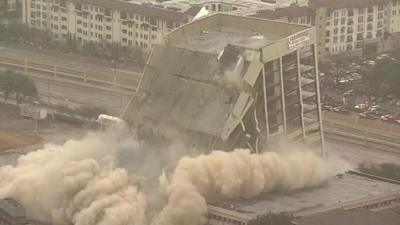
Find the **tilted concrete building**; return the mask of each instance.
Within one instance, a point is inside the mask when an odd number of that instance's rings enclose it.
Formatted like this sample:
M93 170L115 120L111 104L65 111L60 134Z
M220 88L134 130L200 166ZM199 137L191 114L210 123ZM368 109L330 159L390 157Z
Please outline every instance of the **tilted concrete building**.
M125 112L124 118L139 129L139 136L166 139L179 137L180 140L205 149L230 149L238 147L247 147L257 153L283 140L306 143L321 148L323 141L320 106L319 84L316 49L315 30L311 27L254 18L217 14L183 26L166 36L164 45L156 46L147 64L137 95L132 100Z

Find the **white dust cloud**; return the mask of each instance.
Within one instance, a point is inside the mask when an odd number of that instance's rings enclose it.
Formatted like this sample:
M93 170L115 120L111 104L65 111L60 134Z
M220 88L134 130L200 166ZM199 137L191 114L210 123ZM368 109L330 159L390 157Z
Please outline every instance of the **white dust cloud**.
M206 223L207 201L219 201L243 198L252 198L269 191L290 191L301 188L319 185L335 173L329 163L310 152L298 150L280 154L269 152L262 155L251 154L248 150L239 149L232 152L215 151L207 155L182 158L170 174L159 171L159 179L149 183L154 187L147 188L134 179L138 174L115 165L119 146L127 144L119 142L118 138L101 134L91 134L79 141L69 141L62 146L48 145L41 150L22 156L15 167L9 166L0 168L0 198L11 197L15 198L25 206L31 218L52 222L57 225L71 224L78 225L188 225L186 224L199 225ZM159 199L157 207L150 207L148 201L155 196ZM157 193L148 193L145 189L155 189ZM145 154L147 149L142 149L141 154Z

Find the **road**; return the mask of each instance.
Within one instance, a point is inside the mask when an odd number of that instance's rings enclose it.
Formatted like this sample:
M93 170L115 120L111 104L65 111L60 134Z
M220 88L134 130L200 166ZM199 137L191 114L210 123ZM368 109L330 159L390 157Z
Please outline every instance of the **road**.
M49 102L53 104L64 105L74 108L81 105L101 106L106 107L110 114L119 116L124 108L128 102L132 97L132 95L125 94L116 92L112 92L101 90L94 90L91 88L69 84L62 83L54 83L46 81L40 80L35 80L35 83L38 89L39 95L44 102L51 101ZM48 93L50 93L50 98L48 98Z
M400 125L392 123L380 121L379 119L375 120L371 120L367 119L359 118L358 114L354 113L348 114L343 114L327 111L323 111L323 117L325 121L332 121L343 124L350 127L355 128L360 128L378 132L382 133L383 135L392 136L398 137L400 141Z
M327 139L325 143L328 156L334 158L339 158L344 159L345 162L341 162L343 163L348 162L355 169L359 163L363 163L370 164L391 163L395 163L400 164L400 154L396 153L383 151L371 148L368 148L361 146L345 142L340 142L329 139Z
M26 45L22 47L18 46L1 46L0 55L1 56L13 59L26 60L34 62L41 63L45 62L46 64L53 65L62 65L68 68L79 70L84 70L84 69L103 72L106 71L110 71L116 65L117 69L140 73L143 71L143 67L138 65L123 63L118 63L114 66L111 61L90 57L86 57L81 55L73 54L68 54L52 50L39 49L37 48L26 46Z

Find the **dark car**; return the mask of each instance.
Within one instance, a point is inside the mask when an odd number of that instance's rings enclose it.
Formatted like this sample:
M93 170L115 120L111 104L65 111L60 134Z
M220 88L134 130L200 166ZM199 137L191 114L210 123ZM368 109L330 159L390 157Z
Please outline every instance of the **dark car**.
M350 111L346 109L346 108L342 106L338 106L338 107L333 108L333 111L339 113L345 114L349 114L350 112Z
M375 112L370 111L368 112L361 113L358 115L362 118L368 119L375 120L379 118L379 115Z

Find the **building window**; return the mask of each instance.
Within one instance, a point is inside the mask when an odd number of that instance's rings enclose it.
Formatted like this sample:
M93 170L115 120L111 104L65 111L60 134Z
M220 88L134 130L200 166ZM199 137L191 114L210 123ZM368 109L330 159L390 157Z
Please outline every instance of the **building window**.
M173 22L169 21L167 23L167 27L168 29L172 29L173 27Z
M353 36L347 36L347 42L353 42Z
M364 14L364 10L365 12L364 8L359 8L358 11L359 14Z
M127 19L127 13L125 12L121 12L120 17L120 19Z
M368 15L367 22L372 22L373 20L373 15Z
M344 42L345 40L345 35L341 35L340 38L340 42Z
M338 19L334 19L334 26L338 26L339 20Z
M373 7L371 6L369 7L368 8L368 13L373 13Z
M373 28L372 22L371 24L370 22L367 26L367 30L372 30Z
M359 16L358 19L358 23L363 23L364 19L364 16Z
M363 39L363 35L364 34L360 33L358 34L357 35L357 41L359 41Z
M348 16L351 17L355 14L354 13L353 9L348 9Z
M357 31L360 32L364 30L363 27L364 29L364 25L360 24L361 25L358 25Z

